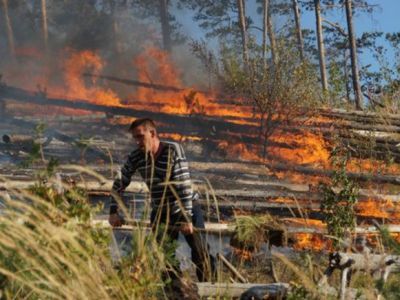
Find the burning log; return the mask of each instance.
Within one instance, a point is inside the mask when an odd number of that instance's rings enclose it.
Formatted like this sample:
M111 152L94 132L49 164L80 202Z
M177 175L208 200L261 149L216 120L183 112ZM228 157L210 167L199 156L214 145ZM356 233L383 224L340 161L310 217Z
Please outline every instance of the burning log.
M134 86L138 86L146 88L154 89L164 91L181 92L186 90L185 88L181 88L173 86L170 86L158 84L144 82L136 80L126 79L113 76L102 75L98 75L89 73L83 73L83 76L104 79L106 80L124 84Z
M223 119L200 116L193 116L171 115L163 113L157 113L124 107L106 106L94 104L83 101L73 101L64 99L48 98L42 94L37 94L12 87L1 87L0 94L0 99L4 100L9 99L26 102L39 104L50 105L105 112L111 114L138 117L148 117L161 121L168 124L167 128L172 126L171 132L178 132L191 135L200 136L205 139L214 144L227 137L232 135L232 138L241 142L254 145L259 145L258 130L258 126L252 125L236 124ZM289 144L270 141L268 146L289 148L294 146ZM385 145L379 145L379 151L375 153L377 158L386 158L385 153ZM389 148L396 160L400 158L397 151L397 143ZM364 151L364 156L368 156L367 150L361 150ZM206 121L208 126L202 126ZM238 138L237 133L242 133ZM357 149L356 144L353 148Z
M107 106L90 103L86 101L77 99L71 100L56 98L49 98L44 94L27 91L19 88L7 86L0 86L0 100L5 101L10 100L27 103L49 106L57 106L83 110L103 112L113 115L117 115L133 117L150 118L170 124L175 124L181 128L190 129L197 132L198 135L206 137L211 136L217 131L238 132L246 131L250 132L258 127L250 125L246 125L229 122L221 118L190 115L192 116L176 115L172 115L165 113L152 112L145 110L139 110L127 107L117 106ZM207 127L203 126L205 121L209 126Z

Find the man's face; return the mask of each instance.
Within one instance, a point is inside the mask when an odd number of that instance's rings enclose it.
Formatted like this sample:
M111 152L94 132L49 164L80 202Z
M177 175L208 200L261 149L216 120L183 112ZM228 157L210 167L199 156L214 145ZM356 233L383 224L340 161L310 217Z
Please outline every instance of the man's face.
M135 141L140 149L146 152L151 151L155 138L155 130L153 129L146 128L146 127L142 125L137 127L132 131L132 136Z

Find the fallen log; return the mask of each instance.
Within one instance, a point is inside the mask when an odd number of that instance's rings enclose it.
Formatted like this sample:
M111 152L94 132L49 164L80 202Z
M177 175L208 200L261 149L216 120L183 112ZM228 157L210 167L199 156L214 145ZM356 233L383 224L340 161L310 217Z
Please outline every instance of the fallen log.
M242 189L215 189L208 191L210 198L216 196L220 206L229 206L262 208L293 207L297 206L296 202L306 209L318 209L319 202L324 196L317 191L305 191L287 190L288 185L275 183L273 185L267 186L263 190L250 187L246 190ZM75 185L86 189L90 195L109 196L112 187L113 180L106 179L105 181L94 181L93 179L81 180L80 173L71 174L60 171L58 172L62 178L70 180L76 180ZM29 174L14 174L10 175L4 174L0 175L7 181L0 182L0 189L6 190L21 189L25 189L37 182L33 180L29 180ZM394 194L382 194L375 190L360 189L359 202L367 201L372 199L378 201L390 201L395 203L400 201L400 195ZM133 196L129 193L143 195L149 192L146 186L141 180L134 179L125 191L128 198ZM206 204L204 188L204 182L194 184L195 190L202 189L202 201ZM272 200L285 198L289 202L275 202ZM21 180L23 176L28 180ZM211 199L210 205L214 203Z
M307 175L320 175L329 177L334 175L334 170L329 170L317 169L309 167L292 165L288 166L287 164L279 163L267 163L266 166L272 170L277 171L291 171L301 173ZM379 175L363 173L359 173L347 172L347 176L351 179L362 181L372 181L376 183L388 183L398 185L400 184L400 177L393 175Z
M0 100L5 101L10 100L41 105L66 107L76 109L103 112L113 115L147 118L151 118L157 122L165 122L169 124L176 124L184 128L191 128L198 131L200 136L209 136L218 131L246 131L257 130L257 127L251 125L239 124L232 122L228 122L222 118L203 116L205 115L172 115L165 113L141 110L120 106L107 106L91 103L87 101L78 99L71 99L51 98L46 95L29 91L14 87L6 86L0 86ZM205 127L203 122L207 122L209 126Z
M150 117L157 120L161 120L169 124L179 124L180 129L180 133L183 127L192 132L195 130L198 136L207 137L214 137L218 132L221 137L225 137L230 132L253 132L254 137L242 136L238 139L242 142L251 143L255 145L259 143L258 134L258 126L250 125L243 125L237 124L216 118L211 118L203 116L191 116L171 115L140 110L123 107L112 107L93 104L83 101L75 101L63 99L49 98L42 94L34 93L15 88L5 86L0 89L0 99L4 100L9 99L31 103L69 107L78 109L82 109L106 112L106 113L117 114L128 116ZM276 147L290 147L292 146L283 144L275 145ZM208 123L209 127L201 126L204 122ZM215 130L209 130L209 128L215 128Z
M284 225L284 226L288 233L300 233L321 234L323 235L328 233L325 227L321 226L317 227L311 223L307 227L307 223L300 225ZM221 223L205 222L205 232L212 234L229 234L235 231L235 223ZM150 221L148 220L145 221L141 220L133 220L137 224L129 225L123 225L119 227L114 227L113 230L131 231L140 226L141 227L150 227ZM354 233L361 234L380 234L380 231L376 227L371 225L372 226L358 226L354 229ZM99 218L92 221L93 226L97 226L112 228L107 219ZM384 224L387 231L391 233L400 233L400 225L392 224ZM290 222L292 218L281 219L282 222ZM108 218L108 215L103 217ZM304 220L305 223L308 220Z
M340 118L348 117L356 117L363 118L369 120L369 123L371 123L371 120L376 120L378 123L379 121L383 122L400 121L400 114L390 114L386 113L383 115L375 112L357 111L349 111L342 109L323 109L319 110L320 115L330 117L342 117Z
M26 121L35 122L37 123L46 121L47 122L68 122L85 121L93 121L93 122L105 119L108 117L105 113L95 113L97 114L83 115L59 115L61 114L53 115L46 115L38 117L32 116L25 116L19 117L22 119Z
M43 133L49 140L54 138L65 143L78 146L79 144L79 139L74 138L63 133L55 129L50 128L46 128ZM105 161L110 161L110 156L102 151L89 145L85 145L87 154L92 154L92 155L101 159ZM10 124L15 124L13 125L20 126L30 128L34 128L39 124L15 118L10 117L3 120Z
M201 282L197 283L198 292L200 297L232 298L247 297L242 299L284 299L289 289L289 284L285 283L260 284L252 283L220 283ZM261 294L262 298L253 298Z
M90 77L103 79L132 86L136 86L153 89L164 91L180 92L183 91L187 90L187 89L174 86L163 85L161 84L149 83L136 80L126 79L113 76L105 75L99 75L88 73L83 73L82 75L86 77Z

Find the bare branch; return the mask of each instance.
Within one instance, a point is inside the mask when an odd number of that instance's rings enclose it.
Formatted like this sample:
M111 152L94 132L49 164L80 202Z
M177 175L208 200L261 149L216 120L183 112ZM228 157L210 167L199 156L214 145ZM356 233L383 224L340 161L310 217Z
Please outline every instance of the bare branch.
M337 29L338 32L343 36L347 38L348 36L347 32L337 23L332 22L325 19L321 20L328 25L329 25L334 28Z

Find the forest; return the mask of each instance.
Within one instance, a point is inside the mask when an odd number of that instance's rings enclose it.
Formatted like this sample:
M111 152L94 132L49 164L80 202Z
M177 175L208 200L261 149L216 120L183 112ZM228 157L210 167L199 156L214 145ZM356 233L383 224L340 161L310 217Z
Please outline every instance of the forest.
M400 299L400 253L400 29L380 25L399 4L369 0L203 0L0 0L0 299ZM194 226L189 234L169 215L165 222L155 223L153 216L156 210L153 181L162 167L155 165L166 145L180 145L177 161L187 160L190 188L194 195L187 205L178 189L185 182L173 179L176 162L168 162L166 173L171 175L160 184L170 191L181 212L193 203L199 210L184 222ZM126 163L142 149L146 164L150 161L151 179L143 177L137 160L124 193L115 193L116 182L126 182ZM153 133L151 139L158 146L159 137L163 146L155 149L141 145L135 132L140 127ZM200 252L208 262L201 279L189 235L200 246ZM113 205L118 205L119 224L112 222ZM169 198L163 193L160 207L170 207ZM144 119L154 121L155 125L136 125ZM197 213L205 222L196 223Z

